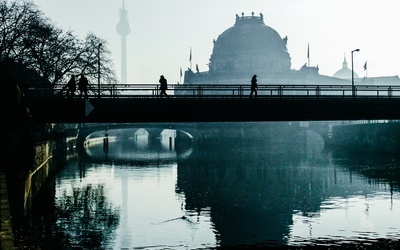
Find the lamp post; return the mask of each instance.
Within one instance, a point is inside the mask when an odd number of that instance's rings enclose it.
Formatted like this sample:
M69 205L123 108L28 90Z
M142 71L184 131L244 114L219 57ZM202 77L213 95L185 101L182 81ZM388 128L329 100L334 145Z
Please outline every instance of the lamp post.
M99 43L98 46L98 94L100 97L100 48L102 45L102 43Z
M359 49L354 49L356 50L352 50L351 53L351 60L352 76L352 96L355 97L355 91L354 80L354 76L353 61L353 54L354 52L358 52L361 50Z

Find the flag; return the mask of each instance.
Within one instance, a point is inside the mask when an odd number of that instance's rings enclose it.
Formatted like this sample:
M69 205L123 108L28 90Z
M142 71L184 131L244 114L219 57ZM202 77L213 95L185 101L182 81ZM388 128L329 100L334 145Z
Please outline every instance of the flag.
M190 55L189 60L191 63L192 57L192 49L190 47Z
M366 72L367 69L367 61L366 61L363 67Z

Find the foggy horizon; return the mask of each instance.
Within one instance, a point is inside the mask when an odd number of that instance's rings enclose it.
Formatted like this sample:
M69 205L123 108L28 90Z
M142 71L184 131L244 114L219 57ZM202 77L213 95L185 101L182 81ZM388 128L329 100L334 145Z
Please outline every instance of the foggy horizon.
M249 16L253 11L256 16L263 14L265 24L277 31L281 38L288 36L287 48L291 58L291 68L297 70L308 61L307 54L308 43L310 50L310 66L319 66L319 74L331 76L342 67L344 56L350 65L352 49L361 49L354 56L354 71L361 77L386 76L399 75L400 35L394 32L392 24L400 22L400 18L397 14L398 3L394 0L375 1L371 0L364 1L358 0L349 2L342 0L328 1L308 0L299 2L288 0L259 1L250 3L239 0L190 2L179 0L168 1L152 0L141 2L130 0L125 0L125 8L128 13L128 20L131 26L131 31L127 36L127 82L132 83L158 83L158 77L162 74L167 78L169 83L183 82L184 76L180 79L180 67L183 72L190 67L189 56L192 48L192 69L198 64L200 71L208 71L207 64L212 53L214 39L235 24L235 14ZM120 78L121 38L115 29L119 19L119 12L123 1L108 0L100 2L93 0L81 1L73 0L66 2L39 0L32 0L54 24L65 31L70 30L79 37L83 37L90 32L106 40L110 49L116 75ZM366 72L363 68L365 62L369 64Z

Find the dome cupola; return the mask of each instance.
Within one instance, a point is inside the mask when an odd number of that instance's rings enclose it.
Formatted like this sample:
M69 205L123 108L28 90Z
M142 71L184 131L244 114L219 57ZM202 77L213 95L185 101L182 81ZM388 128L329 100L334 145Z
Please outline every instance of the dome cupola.
M344 60L342 66L342 68L336 72L333 76L334 77L342 79L351 79L352 77L352 70L348 68L348 65L346 60L346 56L344 56ZM354 78L359 78L357 74L354 71Z
M278 73L290 71L291 63L291 59L287 49L287 37L281 38L277 31L270 27L264 24L264 18L262 12L259 16L255 16L253 11L252 16L244 16L244 12L240 16L236 14L236 21L234 25L226 30L215 40L212 54L210 60L210 73L214 73L245 72L257 72L261 71L269 73Z

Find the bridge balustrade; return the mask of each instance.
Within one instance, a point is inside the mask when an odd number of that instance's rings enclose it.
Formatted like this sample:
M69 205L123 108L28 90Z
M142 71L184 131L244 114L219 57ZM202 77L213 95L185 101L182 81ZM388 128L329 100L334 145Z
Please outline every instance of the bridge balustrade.
M357 96L368 97L400 97L400 86L366 85L358 85L353 88L349 85L298 85L282 84L280 85L269 84L258 86L258 98L277 97L291 97L289 98L307 97L311 98L318 97L353 97ZM250 93L250 85L222 84L186 84L182 85L176 84L170 84L167 92L171 97L178 98L239 98L248 97ZM92 85L89 89L89 97L108 98L159 98L160 90L158 84L101 84L100 87ZM24 96L27 98L37 99L44 98L64 98L68 97L68 92L64 85L44 85L35 84L24 86ZM76 91L74 98L80 97L79 91Z

